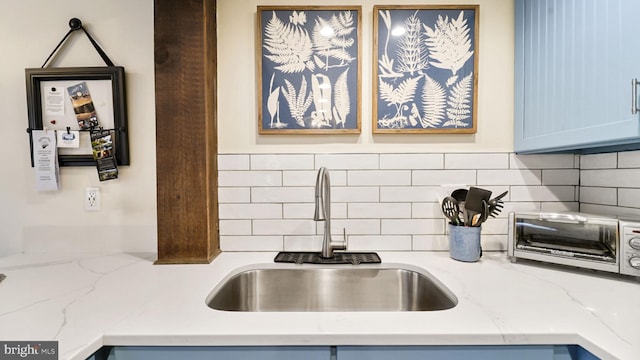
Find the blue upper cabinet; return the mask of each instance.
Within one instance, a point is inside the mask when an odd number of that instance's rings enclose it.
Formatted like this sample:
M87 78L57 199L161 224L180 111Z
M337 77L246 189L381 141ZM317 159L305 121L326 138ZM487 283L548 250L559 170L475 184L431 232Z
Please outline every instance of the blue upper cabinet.
M640 148L640 115L631 109L639 99L631 81L636 78L640 79L640 47L637 39L640 23L635 19L640 13L640 0L515 0L515 101L514 148L517 153L528 153L560 151L593 152Z

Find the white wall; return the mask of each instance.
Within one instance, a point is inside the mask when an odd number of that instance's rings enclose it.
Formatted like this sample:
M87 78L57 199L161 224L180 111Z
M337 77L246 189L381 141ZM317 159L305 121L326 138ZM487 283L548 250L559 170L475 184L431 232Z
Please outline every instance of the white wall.
M0 146L2 175L0 181L0 256L25 251L102 250L125 251L156 251L155 138L153 59L153 0L95 0L83 2L69 0L47 1L43 0L1 1L0 5L0 45L2 52L0 92L3 136ZM438 152L512 152L513 72L513 0L482 0L455 2L480 4L478 133L474 135L423 135L371 136L371 101L372 1L325 1L326 4L362 5L362 132L360 136L257 136L254 35L257 5L282 5L281 0L253 0L231 1L218 1L218 75L219 153ZM131 166L122 168L118 180L100 183L93 168L61 168L62 191L51 193L37 193L29 156L24 68L39 67L69 28L66 22L73 17L79 17L115 63L126 68ZM83 34L77 32L69 39L52 66L103 66L102 62ZM84 189L88 186L101 186L102 211L86 212L83 208ZM292 0L286 4L309 5L305 0ZM411 4L411 1L389 1L384 4ZM446 4L448 2L431 0L420 3Z
M220 153L239 153L292 152L305 153L348 152L508 152L513 150L513 110L514 12L514 0L478 0L468 1L428 0L418 2L422 4L480 4L479 36L478 103L478 133L473 135L371 135L371 101L373 5L381 3L367 0L328 0L321 3L329 5L362 5L362 98L361 105L362 127L360 136L348 135L332 136L258 135L257 130L255 45L256 23L256 6L261 5L311 5L305 0L252 0L230 1L218 1L218 89L218 128ZM383 1L384 4L417 4L410 0Z
M0 100L2 115L2 140L0 146L0 256L25 251L103 250L124 251L156 251L155 143L155 118L153 48L153 0L96 0L89 1L59 0L55 1L35 0L8 1L2 0L0 4L0 43L2 62L0 69ZM61 167L62 191L46 193L36 191L34 170L30 167L26 99L24 68L40 66L69 29L68 20L74 17L79 18L116 65L124 66L126 71L131 166L120 168L120 179L99 183L94 167ZM84 34L79 31L71 36L51 67L105 66ZM100 186L102 194L102 210L98 212L85 212L83 203L84 189L88 186Z

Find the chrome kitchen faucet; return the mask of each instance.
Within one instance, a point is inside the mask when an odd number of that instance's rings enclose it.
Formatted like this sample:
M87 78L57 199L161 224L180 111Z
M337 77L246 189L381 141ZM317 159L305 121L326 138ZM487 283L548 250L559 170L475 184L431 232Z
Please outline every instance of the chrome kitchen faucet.
M315 208L314 221L323 221L325 222L321 255L324 258L330 258L334 257L333 250L347 250L347 245L346 230L343 229L343 241L333 241L331 237L331 211L330 180L329 169L322 167L318 170L315 187Z

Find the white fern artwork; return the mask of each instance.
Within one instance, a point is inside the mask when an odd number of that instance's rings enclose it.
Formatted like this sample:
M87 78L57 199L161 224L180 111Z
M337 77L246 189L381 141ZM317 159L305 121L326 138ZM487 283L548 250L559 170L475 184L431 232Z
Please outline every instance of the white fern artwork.
M452 8L440 9L428 6L414 9L394 9L390 7L381 6L377 9L378 23L377 29L378 41L376 45L377 57L376 61L377 99L376 129L381 131L402 129L426 132L441 129L472 129L475 125L474 119L476 63L475 54L476 42L477 6L468 6L457 9Z
M274 130L354 129L359 131L357 117L359 51L358 47L359 15L357 11L349 9L327 10L310 9L289 10L258 7L261 24L261 81L262 107L260 123L261 129Z

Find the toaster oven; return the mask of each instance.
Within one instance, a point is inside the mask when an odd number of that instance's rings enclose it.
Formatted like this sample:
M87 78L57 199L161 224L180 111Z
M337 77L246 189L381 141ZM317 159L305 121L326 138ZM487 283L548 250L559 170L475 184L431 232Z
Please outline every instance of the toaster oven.
M582 213L568 212L512 212L509 216L508 243L508 254L512 261L519 259L535 260L543 262L591 269L635 276L640 276L640 221L625 220L612 216L602 216Z

